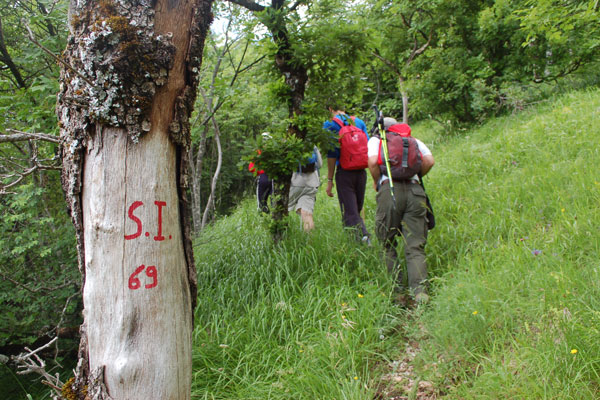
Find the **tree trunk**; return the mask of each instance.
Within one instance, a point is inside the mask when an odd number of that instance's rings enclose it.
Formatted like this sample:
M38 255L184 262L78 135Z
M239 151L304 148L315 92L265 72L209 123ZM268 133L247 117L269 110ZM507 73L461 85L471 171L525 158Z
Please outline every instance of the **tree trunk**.
M402 98L403 111L402 116L402 122L406 124L408 124L408 95L405 88L404 79L400 74L399 76L399 86Z
M63 168L63 184L70 212L76 228L79 266L83 279L84 320L75 380L65 390L64 396L95 399L189 399L191 383L191 340L196 289L196 278L191 245L189 205L186 198L188 157L190 138L188 121L194 102L204 39L211 20L211 0L104 1L72 0L70 12L71 33L64 57L74 70L63 69L57 110L61 129Z

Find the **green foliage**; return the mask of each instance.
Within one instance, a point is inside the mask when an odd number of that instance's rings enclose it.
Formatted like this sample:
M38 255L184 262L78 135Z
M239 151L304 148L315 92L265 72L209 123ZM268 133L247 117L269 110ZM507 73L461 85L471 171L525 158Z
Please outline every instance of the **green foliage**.
M295 136L285 132L272 132L267 136L259 136L255 143L252 143L244 160L248 162L254 162L257 170L264 170L270 178L279 181L289 180L292 174L298 167L298 160L307 158L311 155L306 148L305 142ZM255 150L260 148L260 153Z
M11 344L30 345L38 338L46 334L56 335L55 329L62 318L62 326L78 325L80 318L76 311L80 300L71 297L78 294L80 283L79 273L76 264L76 255L73 227L64 209L62 195L57 186L58 182L55 178L45 189L30 183L19 187L17 194L0 197L0 211L3 217L0 223L0 248L5 249L0 255L0 304L3 311L0 316L0 346ZM69 297L68 307L62 313Z

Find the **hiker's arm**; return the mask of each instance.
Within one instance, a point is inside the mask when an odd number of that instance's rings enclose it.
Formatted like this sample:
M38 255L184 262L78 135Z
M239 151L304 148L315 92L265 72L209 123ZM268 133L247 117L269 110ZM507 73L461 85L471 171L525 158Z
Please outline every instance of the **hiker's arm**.
M430 155L426 155L422 157L422 159L421 176L425 176L431 169L433 166L435 162L433 157L430 153Z
M327 185L326 192L329 197L333 197L332 189L333 187L333 180L335 172L337 158L329 158L328 156L327 161L327 165L328 169L327 178L328 180Z
M377 160L378 162L378 156L376 155L374 156L370 156L368 159L368 167L371 175L373 179L373 185L376 192L378 188L377 188L380 177L380 170Z

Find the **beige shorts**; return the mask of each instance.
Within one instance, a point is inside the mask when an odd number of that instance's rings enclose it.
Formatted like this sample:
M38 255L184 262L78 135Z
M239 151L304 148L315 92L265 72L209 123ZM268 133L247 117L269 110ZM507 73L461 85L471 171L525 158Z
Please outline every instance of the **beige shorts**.
M313 213L316 197L318 191L318 187L292 186L289 193L288 211L296 211L300 209Z

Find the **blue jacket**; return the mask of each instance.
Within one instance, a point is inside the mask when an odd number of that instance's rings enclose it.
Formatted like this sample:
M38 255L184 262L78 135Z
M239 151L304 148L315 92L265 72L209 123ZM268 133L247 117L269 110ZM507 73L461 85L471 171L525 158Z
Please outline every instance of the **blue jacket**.
M341 128L337 123L331 120L326 120L323 125L323 129L329 130L333 135L331 136L336 138L336 143L339 136L339 131ZM367 130L366 124L362 120L355 116L354 124L364 132L367 138L367 142L369 140L369 136ZM327 151L327 158L336 158L336 165L339 164L340 150L339 146L337 146L332 150ZM340 119L346 123L350 117L345 114L340 114L335 117Z

